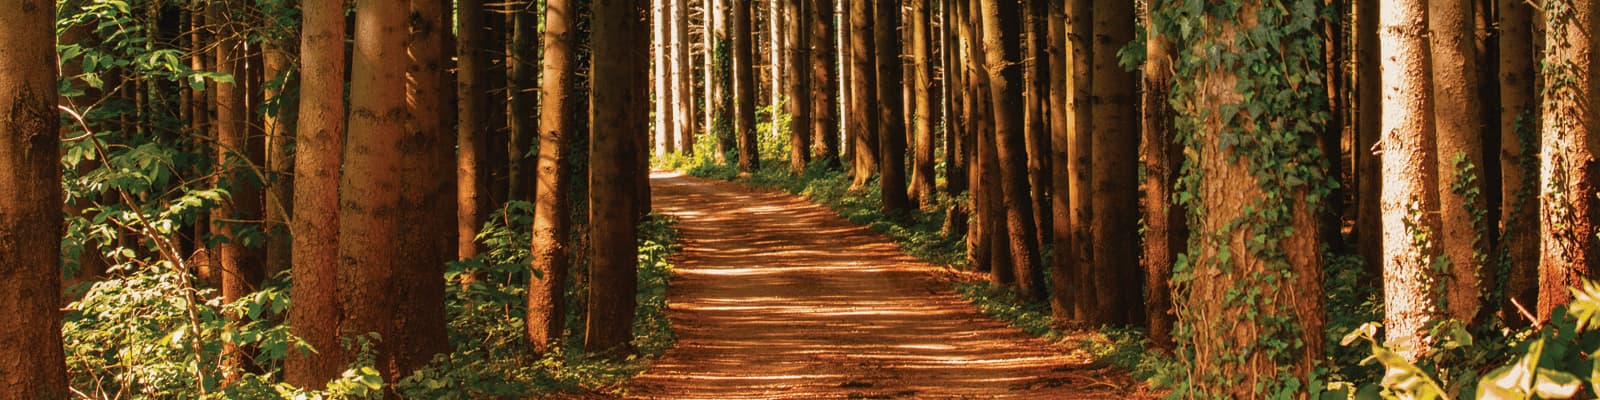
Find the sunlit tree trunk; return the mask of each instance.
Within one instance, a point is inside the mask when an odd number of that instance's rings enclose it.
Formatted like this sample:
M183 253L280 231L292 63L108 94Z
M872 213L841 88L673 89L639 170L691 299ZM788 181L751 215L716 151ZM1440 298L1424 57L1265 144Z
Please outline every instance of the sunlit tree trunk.
M577 71L575 56L576 37L574 8L571 0L547 0L545 7L544 60L541 81L541 126L535 212L533 224L532 267L535 273L530 276L528 298L527 335L534 351L543 354L555 347L565 327L566 302L564 295L569 266L570 212L567 199L571 190L571 170L568 154L573 144L572 135L581 121L577 116L578 95L573 84Z
M506 58L506 67L508 71L508 118L510 139L507 155L508 200L532 201L534 194L533 184L535 179L533 173L536 162L530 155L533 141L539 130L535 113L531 112L535 107L534 87L539 66L536 43L539 23L535 14L535 0L524 0L507 4L513 14L508 16L511 26L510 53Z
M487 190L488 174L485 163L489 144L488 122L490 102L485 94L489 88L489 53L487 48L489 35L485 25L486 13L483 0L459 0L457 19L457 88L458 94L456 158L457 204L457 258L470 259L476 257L482 248L474 239L488 217L490 206Z
M1536 308L1538 281L1538 265L1541 235L1538 204L1539 142L1538 98L1534 85L1536 78L1532 30L1534 10L1532 4L1515 0L1499 0L1499 44L1500 134L1502 207L1500 213L1499 254L1509 266L1504 284L1506 302L1502 304L1489 304L1485 307L1498 307L1506 320L1515 326L1525 326L1530 322L1521 317L1516 305L1532 310Z
M784 64L786 93L784 97L791 117L790 124L790 169L796 173L804 172L806 166L811 160L813 119L812 114L816 112L811 100L810 54L811 50L809 42L810 34L809 25L814 23L806 6L809 0L783 0L785 21L780 24L785 45Z
M292 285L290 294L293 306L289 311L290 332L318 351L314 354L292 351L285 356L284 381L300 387L318 388L341 374L348 365L340 341L341 306L339 261L340 245L340 173L345 126L345 5L341 2L307 2L302 7L300 111L296 134L294 203Z
M615 162L595 162L590 165L589 185L590 227L590 286L584 348L590 352L630 351L635 308L637 255L635 201L636 180L645 178L638 175L632 159L641 140L633 138L648 131L648 116L646 112L648 61L648 34L642 18L648 5L644 0L599 0L594 3L593 58L610 62L594 62L592 69L590 122L592 135L589 154L591 160L619 160ZM736 30L744 35L744 61L744 78L748 78L748 6L736 6L735 18L746 17ZM747 85L742 90L747 96L752 88Z
M61 145L58 139L57 72L55 49L55 4L23 0L0 0L0 13L7 15L0 31L0 97L0 261L0 308L0 315L8 320L0 326L0 398L31 399L65 399L70 397L61 332L63 314L59 306L62 226Z
M834 10L835 0L798 0L808 2L810 18L806 26L810 29L809 34L811 75L812 132L815 136L815 148L813 158L833 167L839 166L840 149L838 104L840 86L837 60L838 48Z
M445 119L444 91L455 89L446 85L445 69L448 58L444 37L450 28L445 22L446 11L439 0L409 0L407 53L409 59L405 100L410 118L405 119L404 135L401 139L401 193L396 221L401 233L394 241L396 258L394 282L391 289L398 300L387 318L394 324L393 336L383 336L383 343L394 351L392 365L380 365L380 370L387 369L395 380L407 376L428 364L436 354L450 351L446 328L444 280L445 264L454 259L454 242L438 232L447 232L453 224L449 214L439 210L449 210L454 201L452 171L454 154L451 148L453 122ZM530 70L513 74L514 81L533 74Z
M876 85L878 104L876 116L881 121L878 132L880 184L883 211L888 215L903 213L910 209L907 195L905 158L907 150L903 91L904 87L901 54L901 39L899 33L901 15L898 2L876 1L874 28L875 37Z
M1436 136L1436 149L1433 153L1437 167L1440 229L1436 243L1449 265L1442 283L1447 297L1444 302L1446 316L1470 324L1478 313L1480 304L1479 278L1487 250L1487 228L1484 215L1488 212L1483 189L1484 175L1483 150L1477 66L1474 54L1473 0L1436 0L1429 2L1428 19L1432 69L1432 107Z
M961 0L940 0L939 13L940 26L942 87L945 107L943 126L945 138L945 195L951 199L957 198L969 190L970 142L967 135L969 122L965 113L969 99L963 94L966 87L964 61L958 35L956 9ZM946 205L946 217L942 231L946 237L960 237L968 234L969 210L962 204L952 202Z
M234 77L234 82L217 81L214 94L216 113L216 157L218 172L215 177L216 188L227 190L229 196L210 212L213 233L221 238L212 251L218 267L223 302L234 302L257 290L265 278L264 255L260 248L247 247L242 233L247 231L246 226L262 218L262 183L254 172L257 166L263 165L263 143L250 137L249 118L251 114L246 100L247 86L246 52L239 33L228 27L216 27L217 40L214 50L217 72ZM228 342L223 345L228 358L224 360L223 373L226 380L232 380L252 365L253 350ZM229 10L240 5L232 2L210 2L206 10L209 20L222 21Z
M1072 298L1074 320L1085 323L1099 321L1095 279L1096 270L1094 262L1095 236L1090 224L1094 221L1092 167L1093 122L1091 118L1092 58L1096 49L1092 46L1093 34L1091 0L1068 0L1065 18L1066 22L1067 88L1067 104L1068 122L1066 148L1068 179L1067 183L1069 215L1072 236L1069 248L1056 250L1068 261L1067 270L1075 283Z
M1155 348L1170 352L1174 345L1171 334L1175 322L1170 281L1175 261L1187 248L1187 225L1184 210L1174 204L1175 190L1183 160L1183 149L1174 126L1176 115L1169 102L1173 76L1172 58L1168 33L1160 30L1159 26L1147 17L1145 24L1148 34L1145 50L1145 62L1142 72L1142 137L1140 150L1143 169L1144 213L1143 257L1145 292L1144 300L1148 337Z
M1073 320L1074 297L1073 262L1074 235L1071 220L1071 199L1068 148L1071 137L1069 74L1071 61L1067 56L1067 7L1063 4L1055 7L1050 7L1046 16L1046 53L1048 57L1046 66L1049 70L1048 95L1049 123L1051 170L1051 199L1049 213L1052 220L1052 245L1056 252L1051 261L1051 296L1050 300L1052 316L1056 321L1067 322Z
M1600 48L1595 6L1589 1L1554 0L1545 3L1546 32L1543 76L1542 137L1540 212L1543 231L1540 253L1538 315L1539 320L1548 320L1553 310L1570 302L1570 288L1579 284L1581 279L1594 279L1600 259L1592 253L1600 250L1596 235L1597 217L1596 192L1600 190L1600 161L1596 157L1600 150L1600 128L1595 118L1597 96L1600 92L1593 52Z
M969 160L968 179L971 187L968 203L973 219L966 239L967 263L974 270L988 272L989 267L992 230L989 225L991 220L988 203L988 189L992 187L983 183L995 181L985 179L985 168L991 168L984 151L989 145L985 144L984 122L989 109L983 94L987 90L981 63L982 53L977 47L974 34L973 0L954 0L959 14L955 17L963 55L961 71L966 78L963 87L965 102L964 119L965 125L963 133L969 140Z
M1415 0L1384 1L1379 22L1384 86L1382 160L1383 166L1382 213L1384 265L1385 325L1388 340L1405 358L1414 359L1429 348L1428 329L1441 311L1436 287L1442 274L1432 261L1440 255L1436 246L1440 231L1438 209L1439 200L1437 188L1438 164L1434 163L1435 139L1432 121L1431 77L1426 30L1426 4Z
M709 99L713 105L709 107L709 128L716 139L717 149L714 159L719 163L727 163L726 155L737 150L734 132L734 105L733 44L729 36L732 14L731 4L736 0L709 0L713 7L708 11L711 34L709 56L711 67L708 83L712 87Z
M670 31L671 72L673 105L673 128L671 134L677 150L687 155L694 155L694 140L696 129L696 95L693 82L693 71L689 39L689 0L667 0L670 4L668 21L671 25Z
M734 92L733 105L735 109L734 126L737 138L739 156L738 165L742 172L753 172L759 168L760 162L759 145L756 128L755 106L757 101L757 89L755 61L753 50L754 40L751 17L752 1L730 0L734 3L732 7L732 54L733 86Z
M678 101L674 97L670 66L672 57L669 40L671 22L667 20L670 0L652 0L651 17L652 64L653 106L653 120L652 127L654 150L657 155L665 155L675 150L672 131L676 124L672 104Z
M844 14L849 18L850 44L850 65L848 78L850 93L848 117L851 121L849 133L852 138L852 165L853 181L852 188L864 187L878 168L877 135L882 122L877 112L878 106L873 30L874 25L873 16L874 8L868 0L847 0L849 4L849 11Z
M1023 120L1030 190L1039 244L1049 243L1053 236L1052 227L1053 221L1049 211L1052 185L1050 152L1049 115L1052 111L1047 104L1050 78L1045 51L1047 35L1045 21L1050 0L1028 0L1023 2L1025 8L1023 22L1024 101L1026 105Z
M1093 264L1100 319L1097 323L1129 323L1142 320L1138 240L1138 227L1128 222L1139 219L1138 200L1138 124L1128 122L1138 120L1137 76L1119 66L1118 49L1133 39L1135 20L1132 2L1097 3L1092 13L1094 35L1092 57L1092 148L1093 190L1091 226L1093 233Z
M914 74L913 94L911 98L914 103L914 121L915 143L913 153L914 157L911 184L912 200L918 203L921 208L927 209L934 206L934 193L936 189L934 165L934 153L936 139L935 124L939 122L936 111L940 107L935 97L933 61L933 41L935 36L930 28L930 2L912 2L910 28L912 32L911 52Z
M291 133L295 131L295 103L292 96L283 96L285 88L299 86L299 80L291 69L288 55L281 44L269 41L262 46L263 73L266 83L262 89L263 102L272 101L277 105L263 115L263 125L266 154L266 168L269 179L264 207L265 224L262 229L267 233L265 257L267 275L271 276L290 267L292 252L292 245L287 224L292 214L293 180L293 166Z
M1002 201L1005 209L1004 225L1009 238L1010 261L1016 273L1017 282L1025 297L1031 301L1045 301L1045 284L1039 256L1033 205L1028 186L1027 156L1023 122L1022 50L1020 43L1021 16L1015 7L1004 7L994 1L982 1L983 46L986 52L986 68L990 75L989 86L993 97L995 146L1000 176L999 185L1004 193ZM1006 267L996 264L996 270Z

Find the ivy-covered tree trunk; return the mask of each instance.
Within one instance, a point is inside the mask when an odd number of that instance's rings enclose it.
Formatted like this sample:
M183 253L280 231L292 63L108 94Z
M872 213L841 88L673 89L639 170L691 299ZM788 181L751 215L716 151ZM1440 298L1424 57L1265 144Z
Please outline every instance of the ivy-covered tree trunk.
M1140 150L1144 173L1141 183L1144 193L1143 206L1144 216L1143 255L1145 292L1144 303L1148 336L1154 348L1170 352L1174 346L1171 335L1174 324L1173 303L1170 281L1174 263L1186 249L1188 232L1184 212L1174 204L1176 186L1183 160L1183 149L1174 126L1175 112L1169 102L1173 80L1173 63L1168 32L1161 31L1152 18L1146 18L1147 37L1142 75L1142 134Z
M1572 301L1569 288L1579 285L1581 279L1593 279L1600 268L1600 244L1596 236L1600 211L1595 193L1600 190L1600 122L1597 118L1595 101L1600 100L1600 79L1596 77L1595 51L1600 49L1595 5L1588 1L1548 0L1543 3L1546 30L1543 77L1542 134L1540 212L1543 231L1539 271L1538 319L1549 320L1553 310Z
M1094 280L1098 307L1096 323L1125 324L1144 320L1140 293L1142 282L1139 271L1138 226L1128 223L1139 219L1138 196L1138 123L1130 123L1139 119L1136 75L1122 68L1117 53L1123 45L1134 38L1135 15L1133 2L1096 3L1092 11L1093 35L1091 91L1092 135L1092 213L1089 224L1092 231Z
M1499 0L1498 11L1499 76L1500 104L1501 199L1498 264L1495 276L1505 276L1503 283L1504 295L1502 304L1486 304L1485 307L1498 307L1507 322L1513 326L1525 326L1533 321L1526 321L1517 309L1518 304L1527 309L1536 309L1538 282L1539 241L1541 236L1538 201L1539 139L1538 97L1535 88L1535 64L1532 32L1534 5L1519 0Z
M61 272L60 247L63 231L61 150L58 129L54 4L23 0L0 0L0 13L7 16L0 33L0 99L0 261L0 308L0 315L8 320L0 326L0 398L31 399L67 399L69 395L62 336L62 313L59 305Z
M348 365L340 343L342 311L340 260L340 175L345 129L345 5L340 2L307 2L302 8L300 109L295 152L294 233L291 302L288 319L291 333L319 351L314 354L291 351L285 358L284 381L300 387L318 388L341 374Z
M1031 301L1042 301L1046 299L1045 285L1038 247L1033 201L1028 184L1027 156L1023 122L1022 49L1020 45L1021 14L1015 7L1003 7L993 1L983 1L981 5L983 46L986 52L986 69L990 75L989 84L995 114L994 139L999 180L988 185L1001 187L1003 194L999 200L1003 206L1005 231L1008 236L1010 264L1025 298ZM1009 266L1004 264L992 266L997 271Z
M394 282L391 289L398 300L387 318L394 324L393 335L383 337L383 345L393 347L393 365L380 365L380 370L391 371L395 380L406 376L428 364L435 355L451 350L446 328L444 280L445 264L454 260L455 242L439 232L449 232L453 221L447 212L455 202L453 173L452 122L446 119L445 91L455 89L447 84L444 73L448 59L445 37L450 28L445 22L446 11L438 0L410 0L408 17L406 101L408 115L401 143L401 194L396 222L402 232L394 240L396 258ZM518 73L531 76L531 72L519 72L512 77L519 81Z
M1387 340L1406 358L1414 360L1429 347L1428 330L1441 311L1442 265L1436 261L1440 255L1436 243L1440 230L1438 209L1439 197L1437 186L1438 166L1435 162L1435 128L1431 123L1431 81L1424 2L1411 0L1385 1L1380 21L1384 84L1382 160L1383 182L1382 190L1383 274Z
M873 32L873 8L870 0L848 0L850 12L844 13L849 20L850 42L849 68L850 106L847 115L851 122L849 132L853 139L852 188L864 187L878 168L877 137L880 124L885 123L878 118L878 103Z
M590 122L592 133L589 151L592 160L617 160L617 162L597 162L590 165L589 189L591 258L585 350L593 352L629 351L636 305L637 243L635 197L637 174L633 157L641 141L633 137L644 135L648 128L648 116L646 112L648 64L648 31L640 17L646 13L646 0L597 0L594 5L593 58L609 62L595 62L592 68ZM749 22L747 15L737 30L748 35ZM741 91L748 95L752 88L747 86ZM744 11L735 11L736 20Z
M811 131L815 135L813 157L831 167L838 167L840 162L839 97L840 84L837 61L838 47L833 0L800 0L807 2L809 7L806 11L810 14L808 40L810 47L809 53L811 70L810 96L812 121Z
M571 0L547 0L545 4L545 31L543 35L544 59L541 80L541 125L536 199L533 224L532 263L534 273L530 276L526 333L534 352L544 354L556 346L565 326L566 303L564 295L569 266L570 211L568 205L571 170L568 154L573 144L572 136L581 120L577 116L578 95L572 81L576 79L577 65L575 58L576 36L576 17Z
M907 195L906 166L907 142L904 103L904 67L901 56L902 42L899 34L901 11L898 3L887 1L875 1L874 32L875 50L872 54L875 59L878 107L874 110L877 118L881 121L877 134L880 154L878 163L880 174L879 184L882 198L882 209L887 216L906 212L911 205Z
M488 174L486 162L489 149L488 119L491 114L489 96L484 95L489 91L489 33L485 26L487 11L484 7L484 0L459 0L457 19L457 88L458 94L456 155L457 225L457 258L472 259L482 250L475 237L488 217L491 207L487 190Z
M1316 227L1322 195L1333 183L1326 174L1326 162L1315 149L1325 121L1327 94L1302 82L1320 82L1323 76L1321 38L1314 26L1315 13L1279 13L1263 10L1263 1L1246 0L1194 13L1167 1L1152 4L1154 27L1162 33L1177 32L1182 26L1199 27L1189 35L1169 35L1175 68L1171 97L1176 113L1177 132L1186 154L1179 199L1196 234L1189 239L1188 256L1175 265L1173 279L1181 328L1176 333L1189 386L1178 397L1225 398L1303 397L1312 386L1324 339L1321 258ZM1295 0L1290 9L1315 9L1320 0Z
M1446 293L1444 315L1470 325L1477 317L1481 303L1480 276L1488 249L1486 217L1488 211L1484 193L1483 150L1477 63L1474 55L1473 0L1438 0L1429 2L1428 19L1432 69L1432 107L1437 149L1433 152L1437 166L1440 229L1436 243L1450 264L1442 282Z
M733 50L729 35L729 30L732 13L731 5L734 0L706 0L710 7L706 12L709 32L708 49L708 77L709 93L708 128L717 141L717 153L712 158L720 164L727 164L726 155L737 150L734 137Z
M732 102L735 109L734 122L739 152L738 165L741 172L755 172L760 166L759 142L757 137L755 107L757 100L757 89L755 59L753 52L753 44L754 40L751 17L752 1L730 0L734 3L732 7L732 61L734 97Z

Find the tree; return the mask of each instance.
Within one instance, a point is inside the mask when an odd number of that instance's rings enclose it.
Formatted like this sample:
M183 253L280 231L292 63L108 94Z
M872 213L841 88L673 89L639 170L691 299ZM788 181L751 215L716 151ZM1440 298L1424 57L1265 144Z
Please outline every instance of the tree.
M730 4L734 0L707 0L708 7L704 13L708 25L706 29L709 33L707 43L708 76L706 81L708 86L708 128L717 141L717 152L712 157L719 163L726 163L727 154L736 150L734 135L733 58L732 42L729 37L729 29L731 14Z
M7 20L0 33L0 85L0 261L0 312L9 322L0 325L0 397L13 398L65 399L70 397L61 332L62 322L59 300L63 220L61 213L64 196L61 187L61 146L58 136L54 3L6 0L0 3Z
M905 156L907 152L903 89L903 66L901 61L900 10L898 2L875 1L874 30L877 102L878 117L881 122L878 129L880 184L883 211L887 216L906 212L910 206L906 191ZM866 73L874 73L869 69Z
M992 1L982 1L981 5L983 46L986 51L986 68L990 75L989 86L993 99L995 148L1003 195L1001 200L1005 208L1004 225L1009 238L1009 254L1019 285L1027 299L1034 301L1045 301L1045 285L1040 260L1032 199L1029 191L1024 130L1022 123L1022 76L1020 38L1020 15L1014 7L1003 7ZM995 270L1003 269L1007 265L994 265Z
M395 217L401 233L394 241L396 260L392 291L397 300L390 316L393 335L381 338L394 352L393 365L380 365L380 370L387 368L397 380L425 366L437 355L451 350L446 329L444 280L445 264L455 259L450 239L438 232L449 232L453 221L447 211L454 202L452 169L454 154L451 148L453 122L445 119L444 91L455 89L446 82L444 71L447 54L445 33L450 29L443 20L447 12L439 0L410 0L407 24L409 35L406 41L407 71L405 128L400 148L402 178L398 212ZM529 76L532 72L518 72Z
M1030 190L1039 243L1049 243L1052 238L1052 220L1049 212L1052 181L1051 176L1050 142L1051 138L1047 131L1051 112L1047 105L1048 99L1050 72L1046 63L1046 27L1045 22L1049 0L1028 0L1021 3L1024 7L1022 33L1023 69L1024 105L1023 127Z
M405 376L394 368L399 342L392 319L400 298L394 295L394 281L400 261L394 241L375 238L397 238L406 233L399 220L404 163L401 140L406 134L409 113L406 101L406 86L394 83L405 82L407 63L395 62L406 58L407 8L379 0L361 0L356 3L356 31L366 33L355 35L350 86L350 112L343 173L340 188L341 207L339 215L339 279L343 319L339 325L345 338L376 332L383 341L375 345L377 364L386 381L394 382Z
M808 2L807 12L812 15L806 26L810 29L808 38L811 73L810 77L812 126L811 131L815 135L813 157L832 167L839 167L839 154L840 150L837 94L840 89L838 67L836 63L838 51L833 0L798 0Z
M936 111L939 107L937 99L930 96L938 93L934 88L934 73L931 47L934 39L930 27L930 2L912 2L910 27L912 31L911 54L915 75L913 88L915 145L913 150L914 156L911 184L912 199L925 209L934 206L934 193L936 189L934 163L935 124L938 119Z
M1356 164L1356 224L1354 230L1357 241L1357 253L1366 265L1366 272L1373 277L1381 277L1383 262L1382 253L1381 192L1382 180L1381 155L1371 150L1381 139L1383 112L1383 88L1380 69L1381 47L1378 35L1380 0L1360 0L1355 4L1356 14L1355 34L1356 38L1357 66L1356 127L1357 134L1354 145Z
M847 115L850 120L849 134L853 139L851 152L853 156L852 170L853 178L852 188L860 188L867 184L877 167L877 134L880 122L873 111L878 109L877 89L874 56L874 41L871 35L873 24L873 9L867 0L849 0L849 10L845 15L849 20L850 44L848 84L850 89Z
M696 129L696 95L694 87L690 50L691 45L688 40L689 0L669 0L671 4L669 16L672 25L670 34L671 72L675 112L673 133L679 151L687 155L694 155L694 141Z
M1571 302L1569 289L1579 284L1581 279L1592 279L1600 263L1600 257L1591 253L1598 250L1596 235L1597 218L1600 214L1595 193L1600 190L1600 173L1595 170L1597 156L1600 152L1600 128L1595 121L1595 94L1600 85L1593 75L1595 68L1594 52L1600 35L1595 35L1596 11L1590 1L1546 1L1544 8L1546 22L1543 78L1542 135L1540 186L1540 216L1543 232L1540 251L1538 316L1541 321L1549 319L1554 309Z
M1139 259L1137 226L1127 222L1139 219L1138 200L1138 125L1126 122L1139 119L1135 75L1119 66L1118 50L1133 38L1135 20L1132 2L1114 2L1107 4L1097 4L1092 11L1093 33L1091 92L1092 144L1092 213L1090 222L1093 240L1093 264L1097 298L1099 323L1129 323L1142 320L1140 303L1141 281L1137 275Z
M572 82L576 75L575 47L577 43L574 8L570 0L553 0L545 4L544 61L541 82L541 141L539 149L538 180L533 231L532 257L535 274L531 275L528 303L527 334L535 352L545 353L563 333L566 310L565 283L570 266L568 243L570 220L567 199L572 188L570 183L571 165L567 155L573 146L572 135L581 121L573 117L577 112L577 93Z
M1385 326L1389 343L1393 343L1404 357L1412 360L1428 348L1428 331L1440 306L1435 290L1440 274L1434 261L1440 256L1435 242L1440 230L1438 211L1439 194L1437 188L1438 165L1434 161L1434 128L1430 123L1431 79L1425 22L1426 7L1423 1L1387 1L1379 21L1384 77L1382 168L1382 216L1384 267Z
M487 191L488 177L486 159L489 148L488 120L490 113L488 96L482 95L489 91L489 36L485 21L487 11L482 0L460 0L457 21L457 69L458 111L456 154L458 259L470 259L476 257L481 249L475 238L487 218L491 207Z
M1071 232L1070 246L1059 256L1069 263L1065 266L1075 283L1072 298L1074 320L1091 323L1101 321L1097 303L1094 266L1095 238L1091 225L1094 215L1092 204L1093 165L1092 161L1093 127L1091 116L1091 91L1092 56L1096 50L1091 44L1093 29L1090 0L1069 0L1065 13L1068 63L1066 74L1068 122L1066 148L1067 165L1056 164L1068 170L1067 201Z
M670 0L652 0L651 16L652 66L651 80L653 87L654 100L653 104L654 110L652 128L656 155L665 155L675 150L672 133L676 123L673 103L681 102L674 98L670 73L672 56L669 41L671 23L667 19Z
M744 172L753 172L759 168L760 161L759 146L757 139L755 112L757 82L755 74L751 15L752 1L728 0L733 2L732 11L733 32L732 32L733 104L735 108L734 125L736 132L739 153L738 168Z
M1499 308L1508 320L1521 321L1508 316L1519 315L1515 305L1536 309L1540 230L1538 199L1538 176L1539 138L1538 97L1534 87L1535 79L1533 39L1533 5L1518 1L1502 0L1498 2L1499 29L1499 61L1501 181L1502 204L1500 216L1501 226L1498 237L1500 246L1497 250L1503 262L1510 264L1505 285L1505 303L1485 305Z
M803 173L811 158L811 147L813 123L813 106L811 97L810 56L810 30L809 25L813 24L806 6L810 0L781 0L784 9L780 14L775 10L774 15L783 15L785 20L780 26L786 51L784 55L785 69L789 73L785 75L785 100L791 118L790 127L790 169L797 174Z
M228 198L211 211L212 232L222 239L212 252L219 268L223 302L234 302L258 289L265 278L264 255L259 248L250 248L245 241L246 224L260 220L262 216L262 199L261 182L254 173L254 166L263 165L263 142L250 137L250 111L246 99L246 56L240 34L228 25L222 25L216 31L215 61L219 72L234 77L235 82L217 81L215 89L217 164L219 169L215 183L217 188L228 190ZM225 368L227 379L237 378L238 369L252 365L253 349L235 347L232 342L225 344L224 352L229 355ZM223 20L225 14L241 5L231 1L209 2L206 11L213 22Z
M634 197L635 180L640 179L631 161L639 141L629 137L647 132L648 120L645 110L647 96L648 32L642 24L647 3L642 0L598 0L594 5L593 58L607 61L593 63L590 120L591 127L590 158L596 160L615 160L619 162L598 162L590 165L590 242L592 247L585 350L597 352L626 348L631 340L635 308L637 254ZM748 16L739 30L748 34Z
M1443 282L1447 298L1444 302L1446 316L1470 324L1477 318L1480 302L1479 276L1486 260L1483 250L1487 245L1487 225L1484 217L1474 213L1487 213L1487 205L1483 193L1483 150L1477 65L1474 53L1473 0L1429 1L1427 14L1432 66L1432 108L1437 147L1433 154L1436 162L1440 225L1436 244L1449 263Z
M1069 72L1072 62L1066 55L1068 8L1064 5L1056 7L1051 7L1047 16L1047 43L1046 50L1050 72L1048 106L1052 110L1049 123L1052 191L1050 214L1052 221L1052 246L1057 252L1051 262L1051 303L1052 319L1065 322L1074 320L1074 266L1074 229L1071 218L1071 205L1068 201L1072 196L1069 150L1072 130L1070 112ZM1154 48L1160 44L1153 28L1148 46ZM1148 93L1160 90L1161 86L1147 86ZM1149 85L1160 85L1146 80Z
M1175 396L1218 398L1305 397L1320 362L1325 338L1320 244L1317 230L1323 194L1333 185L1317 146L1326 118L1326 93L1302 82L1321 82L1324 74L1321 32L1313 26L1317 13L1280 13L1258 0L1248 0L1198 11L1168 3L1152 7L1152 18L1161 33L1193 27L1187 34L1167 35L1176 78L1171 97L1185 160L1179 203L1185 207L1195 237L1189 241L1187 261L1174 268L1173 282L1180 324L1187 327L1178 337L1189 386ZM1316 9L1321 0L1297 0L1282 6L1292 9ZM1204 57L1200 54L1257 54L1261 57Z
M1174 206L1175 192L1183 159L1182 146L1178 141L1174 126L1175 112L1169 102L1172 85L1172 56L1167 32L1163 32L1153 21L1146 19L1147 34L1145 60L1142 72L1142 133L1140 148L1143 170L1144 250L1142 259L1145 272L1145 312L1149 338L1154 347L1170 352L1174 345L1171 336L1174 321L1170 282L1174 264L1187 246L1186 218L1182 210Z
M285 358L284 381L302 387L318 388L341 374L348 365L340 343L341 302L340 287L340 169L345 129L345 5L341 2L306 2L302 7L300 112L296 135L294 206L292 286L290 292L292 304L288 318L291 332L316 350L315 354L290 351Z
M940 0L941 67L942 87L945 104L944 121L946 178L945 193L948 198L958 198L969 189L968 173L971 149L968 114L970 101L963 94L966 87L964 60L960 44L964 38L959 37L958 30L957 3L965 3L960 0ZM946 218L942 231L946 237L959 237L968 233L969 212L963 205L951 202L946 209Z

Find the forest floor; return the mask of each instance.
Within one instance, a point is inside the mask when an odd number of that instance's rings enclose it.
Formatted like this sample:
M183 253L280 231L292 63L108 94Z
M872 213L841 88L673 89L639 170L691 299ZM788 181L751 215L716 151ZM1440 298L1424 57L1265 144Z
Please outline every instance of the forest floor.
M939 268L912 258L886 238L868 228L855 225L826 208L795 196L730 182L703 179L672 172L652 173L653 202L657 212L677 218L684 249L675 257L675 274L668 293L670 318L679 337L678 344L619 392L627 397L673 399L822 398L1152 398L1140 384L1067 344L1037 338L984 315L957 295Z

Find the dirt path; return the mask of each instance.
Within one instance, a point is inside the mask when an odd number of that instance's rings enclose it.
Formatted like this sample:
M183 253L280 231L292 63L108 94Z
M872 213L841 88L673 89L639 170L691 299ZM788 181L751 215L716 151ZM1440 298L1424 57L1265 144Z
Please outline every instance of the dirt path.
M820 398L1126 398L1127 379L1089 364L1081 353L1035 338L983 315L929 273L935 268L909 257L887 239L847 221L823 207L789 195L672 173L652 174L655 209L680 219L684 249L678 256L676 275L669 292L670 316L680 338L678 345L622 390L628 397L677 399Z

